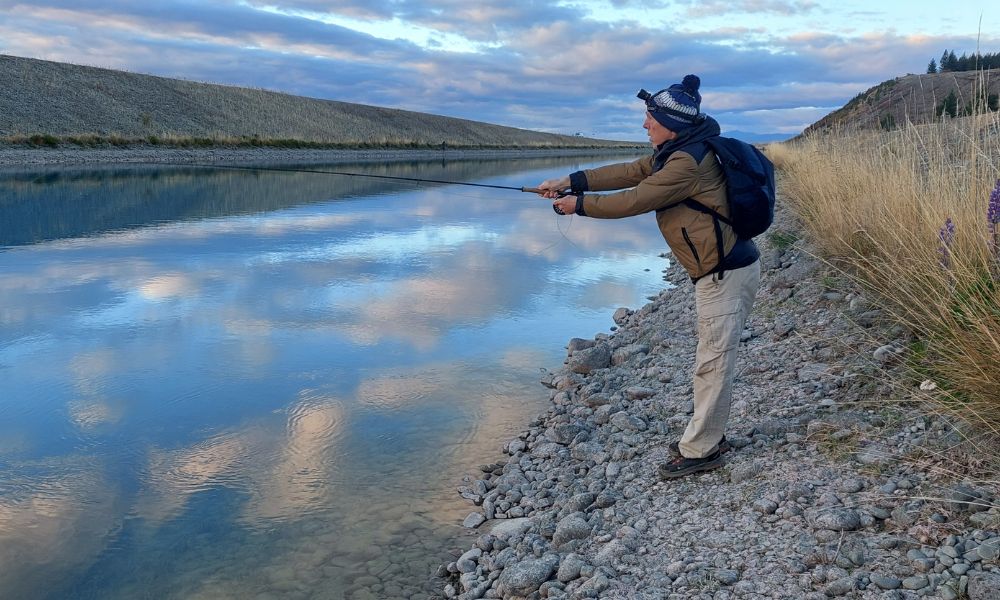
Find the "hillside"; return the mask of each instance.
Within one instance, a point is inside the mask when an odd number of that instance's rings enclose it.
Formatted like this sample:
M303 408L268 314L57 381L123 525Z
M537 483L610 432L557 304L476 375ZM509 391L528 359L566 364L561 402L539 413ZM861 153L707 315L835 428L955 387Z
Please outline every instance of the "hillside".
M346 146L439 146L443 143L455 147L590 147L635 146L635 142L618 142L544 133L416 112L295 96L265 90L210 84L5 55L0 57L0 140L41 134L61 139L97 136L137 141L203 138L226 141L287 140Z
M863 128L889 128L909 121L916 124L926 123L939 116L941 104L953 91L956 97L956 107L959 114L976 98L984 98L1000 94L1000 69L985 71L948 72L933 74L908 75L883 82L861 93L844 106L816 122L805 130L805 134L843 126Z

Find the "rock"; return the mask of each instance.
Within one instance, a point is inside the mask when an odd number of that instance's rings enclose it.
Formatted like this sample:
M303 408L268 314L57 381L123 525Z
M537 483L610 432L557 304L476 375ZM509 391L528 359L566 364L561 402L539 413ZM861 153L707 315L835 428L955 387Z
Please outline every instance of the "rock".
M900 358L904 351L891 344L878 347L873 353L873 358L880 363L886 364L894 362Z
M976 571L969 574L967 593L969 600L1000 600L1000 575L980 571Z
M478 512L472 512L465 518L463 522L463 526L467 528L476 528L486 521L485 517L482 513Z
M818 380L830 372L830 366L823 363L810 363L798 369L797 374L798 381L802 383Z
M882 314L881 310L873 310L862 313L858 316L856 320L859 325L866 328L874 326L876 322L880 319Z
M574 553L570 553L562 561L558 569L557 576L558 581L566 583L578 578L585 563L581 557Z
M897 578L874 573L870 575L870 581L883 590L892 590L900 588L902 585L902 581Z
M715 578L721 585L730 586L735 584L740 580L740 576L737 571L726 569L720 569L715 572Z
M650 388L639 386L632 386L626 389L626 394L629 399L638 400L648 398L655 395L656 391Z
M785 319L778 319L774 325L773 333L775 338L780 339L788 336L795 328L795 324L791 320Z
M960 484L953 487L949 495L950 506L959 511L974 512L981 512L989 509L988 502L983 502L980 492L974 488Z
M594 558L594 564L598 566L613 566L613 563L622 556L629 552L628 549L622 541L615 539L604 545Z
M975 513L969 516L969 520L976 528L993 530L1000 529L1000 513L996 513L990 512L981 512Z
M578 539L582 539L589 536L592 528L582 513L575 513L566 517L559 522L552 540L553 544L557 549L566 543Z
M738 483L752 479L758 476L761 471L761 466L755 460L754 462L744 463L732 465L730 468L729 478L731 483Z
M608 459L608 454L605 450L604 445L596 442L587 442L575 445L571 452L571 456L576 459L582 461L591 460L598 464L605 463Z
M873 443L863 448L855 455L855 459L860 463L867 465L880 465L888 463L892 458L891 452L883 444L877 443Z
M572 338L568 344L568 352L572 354L578 351L593 348L597 343L593 340L587 340L579 338Z
M827 596L835 597L838 596L843 596L855 589L855 580L849 577L845 577L836 580L828 584L824 591Z
M649 346L642 344L631 344L614 350L611 357L611 365L620 365L629 361L636 356L649 353Z
M584 405L590 408L595 408L609 404L611 401L610 397L605 394L600 393L596 393L586 397L584 400Z
M614 322L619 326L624 325L630 315L633 314L633 311L625 307L619 307L614 313L612 317Z
M490 534L504 540L522 535L530 529L532 525L530 517L500 520L491 525Z
M521 452L527 449L527 445L524 441L520 440L512 440L507 446L508 448L507 452L511 455Z
M1000 538L995 538L980 545L976 551L983 561L992 561L1000 557Z
M497 581L498 590L504 594L520 596L527 596L538 590L542 583L548 580L558 565L558 557L554 555L549 555L540 559L526 560L509 566L504 569Z
M611 351L609 346L604 343L599 343L592 347L580 350L574 353L569 357L568 364L570 370L575 373L584 374L588 374L598 369L607 368L611 366Z
M456 567L460 573L470 573L475 571L477 567L477 561L482 555L483 551L479 548L473 548L464 553L456 562Z
M546 430L545 437L558 444L567 445L584 429L580 426L575 424L559 424Z
M582 598L600 598L602 592L606 590L610 584L608 578L602 573L598 573L589 579L579 588L578 593Z
M862 491L865 486L864 480L860 478L849 478L841 481L838 487L841 492L848 493L856 493Z
M929 586L929 581L927 575L915 575L917 576L908 577L902 580L902 588L909 590L919 590Z
M532 456L542 458L553 458L568 451L565 446L566 445L555 442L547 442L538 444L532 449L531 454Z
M826 529L834 531L853 531L859 529L861 525L861 519L859 514L856 510L848 508L832 508L828 509L810 511L811 515L810 521L814 527L821 529Z
M611 424L624 431L645 431L647 428L647 423L640 418L629 414L623 411L613 415L611 419Z
M595 500L595 506L602 509L614 506L623 497L620 493L614 490L604 490L598 494Z
M775 513L778 507L777 503L764 498L760 498L753 503L753 509L758 512L765 515L770 515Z
M755 426L756 431L760 434L768 436L775 439L782 438L788 433L798 432L802 430L802 426L799 420L793 419L771 419L760 423Z

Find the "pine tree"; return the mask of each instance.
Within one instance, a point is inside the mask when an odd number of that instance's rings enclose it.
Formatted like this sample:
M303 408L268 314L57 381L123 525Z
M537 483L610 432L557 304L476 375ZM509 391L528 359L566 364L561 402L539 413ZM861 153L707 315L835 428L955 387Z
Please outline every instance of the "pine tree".
M949 70L953 71L957 70L958 64L958 59L955 54L954 50L950 50L948 56Z
M925 71L929 74L933 74L938 72L937 68L937 64L935 60L932 58L929 63L927 67L927 71Z
M949 52L946 48L943 53L940 60L940 65L939 71L944 72L948 70L948 60Z
M938 115L943 117L946 113L950 117L954 118L957 114L958 110L957 101L957 97L953 89L944 100L938 105L937 110Z

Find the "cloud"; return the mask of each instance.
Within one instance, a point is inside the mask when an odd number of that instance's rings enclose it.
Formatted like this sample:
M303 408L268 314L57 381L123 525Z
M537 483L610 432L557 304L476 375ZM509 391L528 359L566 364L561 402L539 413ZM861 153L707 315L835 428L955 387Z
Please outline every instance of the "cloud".
M686 12L689 17L699 17L709 15L717 16L733 14L777 14L786 16L806 14L813 11L819 6L817 2L805 0L680 0L676 4L690 5Z
M546 131L642 141L635 90L665 87L691 71L702 76L707 111L744 111L755 131L778 121L783 129L801 124L790 109L839 105L870 86L905 72L922 72L930 57L938 56L943 48L975 48L975 35L902 35L886 27L863 29L879 17L849 18L805 0L763 0L683 2L678 5L693 12L677 26L662 21L669 4L632 2L541 4L527 0L473 3L457 0L412 0L328 3L311 0L193 5L179 2L137 3L120 0L44 0L13 5L0 25L7 52L205 81L274 89L300 95L400 108ZM807 21L816 18L832 21L842 16L852 29ZM988 36L979 43L990 48L1000 40ZM729 14L745 14L736 27ZM771 27L767 19L779 19L782 27ZM640 21L643 12L660 17Z

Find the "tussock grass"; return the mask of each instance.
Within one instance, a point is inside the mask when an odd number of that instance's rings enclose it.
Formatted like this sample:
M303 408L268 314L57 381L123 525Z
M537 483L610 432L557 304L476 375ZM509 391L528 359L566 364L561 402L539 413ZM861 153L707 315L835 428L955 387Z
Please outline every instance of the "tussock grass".
M986 219L990 195L1000 176L1000 117L992 112L920 126L909 124L892 131L841 131L811 136L766 148L782 174L783 194L803 220L808 233L828 261L851 276L877 304L914 335L907 363L923 389L915 393L928 400L933 411L962 419L995 443L1000 430L1000 249ZM981 447L997 458L1000 448L992 442Z

